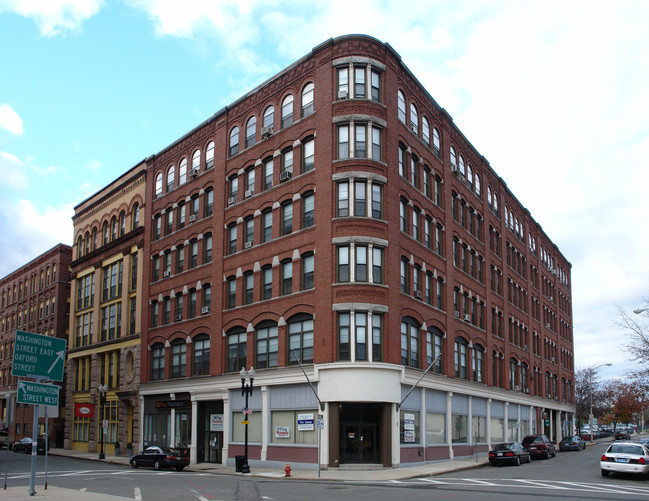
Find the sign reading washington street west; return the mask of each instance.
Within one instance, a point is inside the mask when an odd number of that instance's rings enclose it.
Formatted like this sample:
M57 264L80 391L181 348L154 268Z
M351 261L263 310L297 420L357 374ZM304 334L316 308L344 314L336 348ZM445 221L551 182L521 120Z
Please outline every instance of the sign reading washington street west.
M67 340L20 331L16 331L12 369L12 376L17 377L26 377L41 378L56 381L62 381L63 377Z
M18 382L17 395L17 402L25 404L40 405L58 407L59 399L59 386L32 382L21 380Z

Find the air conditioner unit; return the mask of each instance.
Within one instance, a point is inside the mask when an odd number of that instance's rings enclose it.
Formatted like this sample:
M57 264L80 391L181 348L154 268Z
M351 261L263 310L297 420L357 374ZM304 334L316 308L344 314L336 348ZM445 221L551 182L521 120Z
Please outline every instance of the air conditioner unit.
M250 197L254 195L254 189L248 189L250 190L246 190L244 195L246 199L247 198Z
M422 291L418 290L415 290L414 293L414 297L418 299L422 299L423 296Z
M458 311L455 311L455 317L458 318L459 318L460 315Z
M469 314L465 314L464 316L464 320L468 322L471 321L471 316Z
M338 99L340 100L347 99L348 97L348 92L346 91L338 91Z
M193 222L197 221L197 215L193 214L191 216L190 214L189 221L190 223Z
M190 171L190 177L196 177L199 173L199 169L197 168L192 168Z
M201 313L204 314L208 314L210 311L210 307L208 306L203 306L201 309Z
M546 325L546 328L550 329L548 328L550 328L550 324L548 322Z
M524 345L524 350L527 351L529 350L528 345Z
M553 302L553 296L549 296L549 301L552 302Z
M280 173L280 182L283 182L292 178L292 172L290 171L285 171Z
M244 246L246 249L252 247L253 243L252 241L246 241L244 245Z
M418 130L417 125L413 124L411 124L411 131L416 134L418 133Z
M164 278L165 276L165 278L170 276L171 274L171 272L169 271L164 271L163 276Z
M555 363L555 357L551 357L551 362L554 363Z
M515 390L513 391L520 391L520 387L519 385L515 385L513 389Z
M530 392L529 388L525 388L523 391L524 393L529 394Z
M228 205L231 205L236 203L237 202L237 198L236 195L228 198Z
M175 320L176 322L177 320L177 322L182 320L182 315L176 315Z
M268 139L273 133L273 126L266 126L261 128L261 137L264 139Z
M552 275L556 275L557 274L557 270L556 269L552 269L551 272Z

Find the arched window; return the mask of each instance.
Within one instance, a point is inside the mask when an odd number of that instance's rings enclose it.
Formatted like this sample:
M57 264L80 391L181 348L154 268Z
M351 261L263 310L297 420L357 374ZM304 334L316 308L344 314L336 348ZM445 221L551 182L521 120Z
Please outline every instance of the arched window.
M481 197L481 184L479 175L476 171L474 178L474 187L476 196Z
M158 173L156 176L155 181L155 196L156 198L162 195L162 184L163 180L162 177L162 173Z
M206 149L206 169L211 169L214 165L214 142L210 141L207 146Z
M200 162L201 154L200 150L196 150L193 155L192 158L192 171L196 173L200 172Z
M239 150L239 127L235 127L230 131L229 142L229 157L233 156L237 154Z
M167 170L167 174L166 191L169 192L173 189L175 180L175 168L172 164Z
M187 169L188 163L186 158L183 158L180 163L179 170L179 185L182 185L186 183L187 179Z
M192 347L192 375L195 376L209 375L210 359L210 337L206 334L199 334L193 338Z
M485 349L479 344L473 344L473 357L472 377L473 381L482 383L484 380L484 359Z
M264 112L263 119L263 127L269 127L272 129L274 126L274 107L271 105L266 108Z
M430 128L428 120L425 116L423 117L422 118L422 137L426 145L430 147Z
M398 92L398 118L401 122L405 124L406 122L406 102L405 97L402 91L400 89Z
M246 148L251 146L255 144L256 140L256 117L252 115L249 119L246 124L246 137L245 142Z
M119 219L119 235L120 237L124 235L126 231L126 218L125 213L123 210L120 214Z
M440 153L440 137L438 129L435 126L433 129L433 147L435 155L439 157Z
M463 379L467 379L468 375L467 366L467 352L468 342L462 337L456 337L455 341L454 354L455 376L457 378Z
M405 366L419 367L419 336L420 324L413 317L405 316L401 322L401 364Z
M413 133L418 134L418 122L419 124L418 116L418 112L417 108L414 103L411 103L410 108L410 123L411 129Z
M289 351L288 355L289 365L296 365L298 358L301 363L313 363L313 357L314 333L313 329L314 327L313 316L304 313L293 316L289 319L287 324L288 342L288 347Z
M308 83L304 88L302 92L302 117L306 117L313 113L314 109L314 83Z
M232 328L226 332L226 336L228 345L227 364L227 372L238 372L242 367L246 367L247 349L247 334L246 329L240 326Z
M277 323L270 321L264 321L256 326L255 331L255 349L255 367L259 368L278 367L278 330Z
M460 174L464 175L466 174L465 167L464 159L462 155L460 155L459 158L459 168Z
M186 373L186 341L183 339L176 339L171 344L171 377L176 378L185 377Z
M140 208L138 203L135 203L135 204L132 211L132 228L133 230L139 227L140 213Z
M289 95L284 98L282 103L281 118L281 124L282 128L289 126L293 123L293 95Z
M469 189L473 191L473 172L472 168L469 163L467 166L467 182Z
M108 222L105 221L102 226L102 245L105 245L109 243L109 231Z
M165 358L165 351L163 343L157 343L151 347L151 380L164 380Z
M452 168L457 168L457 157L455 149L452 145L450 148L450 160Z

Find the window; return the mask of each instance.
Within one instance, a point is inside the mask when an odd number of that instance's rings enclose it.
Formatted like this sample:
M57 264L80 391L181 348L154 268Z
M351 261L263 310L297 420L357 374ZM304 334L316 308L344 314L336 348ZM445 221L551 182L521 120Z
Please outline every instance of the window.
M166 213L165 231L165 235L170 235L173 231L173 220L174 212L170 211Z
M368 282L368 250L367 246L356 245L354 251L355 249L355 281L360 282Z
M193 358L192 363L192 375L194 376L209 375L210 357L210 339L208 335L204 334L199 334L194 339L192 345L192 354Z
M349 182L340 182L336 184L337 192L337 217L345 217L349 216Z
M263 300L272 298L272 268L270 265L262 268L261 273L261 297Z
M179 170L179 185L185 184L187 180L187 159L183 158L180 163Z
M243 277L244 287L244 293L243 300L244 304L250 304L253 302L254 286L253 272L251 271L245 273Z
M408 259L402 256L400 263L400 282L401 292L408 293L409 288L408 273Z
M192 240L190 243L190 249L189 264L188 268L191 269L196 267L198 263L198 244L197 240Z
M238 198L238 177L236 174L230 177L228 182L229 186L229 195L228 204L236 203Z
M422 117L422 137L424 141L427 146L430 146L430 126L427 118L425 117L426 116Z
M377 247L372 247L372 279L373 283L382 284L383 282L383 248Z
M167 173L167 177L166 190L168 192L172 190L174 186L175 178L175 168L172 164L168 169Z
M253 216L248 216L244 221L244 237L245 247L248 248L254 244L254 220Z
M310 253L302 256L302 289L305 290L312 289L314 286L314 254Z
M283 295L292 294L292 277L293 266L292 261L289 259L281 262L281 294Z
M345 159L349 158L349 125L343 125L338 127L338 159Z
M484 382L484 356L485 350L481 345L475 344L473 347L473 381L481 383Z
M282 204L281 209L281 215L282 219L281 232L282 235L287 235L292 233L293 211L293 206L291 201Z
M226 308L232 308L236 306L236 277L231 276L227 278L226 285L227 292L226 293Z
M354 98L366 98L366 67L354 67Z
M450 148L450 159L451 165L453 169L457 169L457 157L455 149L452 145Z
M237 372L242 368L247 366L246 362L247 352L247 334L244 328L237 327L230 330L227 334L228 344L227 372Z
M192 289L188 291L188 318L195 318L196 316L196 308L197 300L196 302L197 297L196 290Z
M358 217L365 217L367 210L366 194L367 188L366 182L358 180L354 182L354 215Z
M259 324L256 329L256 354L255 367L259 368L278 367L278 329L276 324L272 322L266 321Z
M213 168L214 164L214 142L210 141L207 146L206 151L206 169L210 169Z
M264 165L264 190L270 189L273 185L273 159L271 158L265 161L263 165Z
M314 139L309 139L302 144L303 151L302 170L303 172L307 172L313 170L314 166Z
M371 218L383 219L383 185L378 183L372 183L372 211Z
M351 360L350 341L350 312L339 312L337 316L338 334L338 360Z
M282 172L286 172L293 173L293 149L288 149L290 150L285 150L282 154Z
M302 118L306 117L313 113L314 109L314 83L308 83L304 88L302 92Z
M408 231L407 208L407 201L401 198L400 203L400 229L402 232L407 233Z
M433 129L433 148L435 155L439 157L440 155L440 137L438 129L435 126Z
M288 320L288 330L289 365L297 364L298 358L301 363L313 363L313 319L310 315L304 314L299 314Z
M406 103L405 96L401 90L399 90L398 93L398 118L401 122L405 124L406 122Z
M281 116L281 124L282 128L290 126L293 122L293 95L289 95L284 98L282 103Z
M377 127L372 127L371 131L372 133L372 159L376 160L381 161L382 157L381 138L382 134L381 133L381 129Z
M192 171L196 173L200 172L200 159L201 153L200 155L200 150L196 150L193 155L192 158Z
M436 361L431 371L439 374L443 373L443 343L444 335L441 330L435 327L430 327L427 332L427 365L430 365L436 358Z
M184 271L184 247L185 246L181 245L177 247L176 256L176 269L177 273Z
M405 165L406 149L404 145L403 144L399 144L398 155L398 164L399 174L401 177L405 177L406 173L405 172Z
M346 99L349 95L349 69L346 67L342 67L338 69L338 99Z
M185 377L186 369L186 342L183 340L176 340L171 343L171 377L174 378Z
M455 348L454 352L455 362L455 377L463 379L467 379L467 347L468 345L465 339L458 337L455 341Z
M162 181L163 183L162 177L162 173L158 173L156 176L155 181L155 198L157 198L162 195ZM107 243L106 239L103 243Z
M236 223L233 223L228 226L228 254L234 254L237 250L237 227Z
M245 142L246 148L251 146L255 144L256 140L256 117L252 116L254 117L250 117L246 125L246 137Z
M411 103L410 108L410 123L411 129L413 133L418 134L418 125L419 121L418 118L418 112L417 108L414 103Z
M239 150L239 128L235 127L230 131L229 144L229 156L233 156L237 154Z
M244 176L245 190L245 197L248 197L254 195L255 189L255 171L254 167L249 167L245 172Z
M418 322L411 317L403 317L401 324L401 361L402 365L414 367L419 367L419 332L420 326Z
M314 193L309 193L302 197L302 227L306 228L310 227L314 225Z
M274 107L272 106L268 106L264 112L263 117L263 127L269 127L272 129L274 125Z
M267 209L262 212L262 242L267 242L272 240L272 209Z
M371 99L374 101L379 102L381 101L380 94L380 74L376 71L372 70L371 75Z
M205 217L210 217L213 213L214 194L214 190L209 188L206 192L205 197L206 202L205 205Z
M350 281L349 251L351 249L347 246L339 246L338 249L337 276L337 282L346 282Z
M151 347L151 379L155 381L164 379L165 358L165 354L164 345L159 343Z

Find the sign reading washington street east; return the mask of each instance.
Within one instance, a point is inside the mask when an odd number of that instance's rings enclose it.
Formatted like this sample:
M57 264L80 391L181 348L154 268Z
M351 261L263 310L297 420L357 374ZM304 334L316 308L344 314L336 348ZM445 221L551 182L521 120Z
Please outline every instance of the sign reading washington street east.
M32 382L21 380L18 382L17 395L17 402L25 404L40 405L58 407L59 399L59 386Z
M12 367L12 376L17 377L26 377L41 378L56 381L62 381L63 377L67 340L17 330L16 334Z

